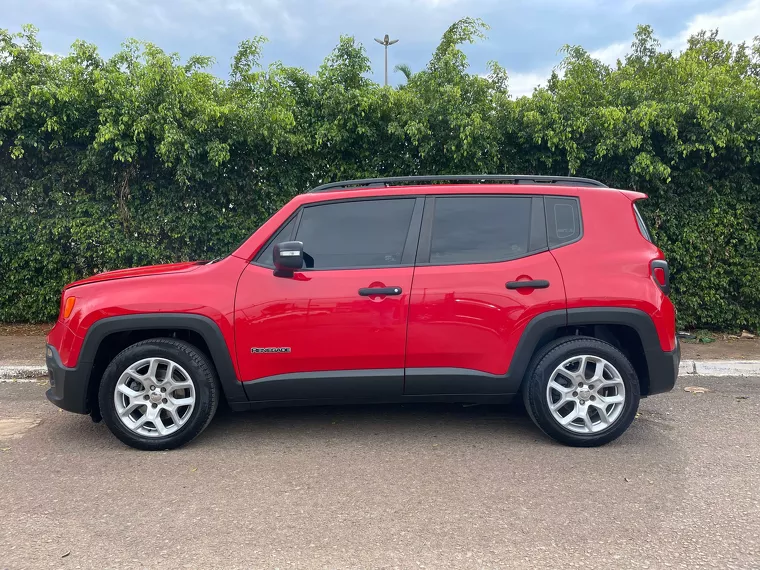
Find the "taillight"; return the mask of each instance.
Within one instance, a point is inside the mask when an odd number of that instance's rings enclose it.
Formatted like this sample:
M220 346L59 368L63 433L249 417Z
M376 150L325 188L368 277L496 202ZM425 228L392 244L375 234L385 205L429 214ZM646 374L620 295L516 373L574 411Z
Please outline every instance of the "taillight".
M669 295L670 291L670 276L668 263L663 260L653 260L651 263L651 274L654 280L665 295Z

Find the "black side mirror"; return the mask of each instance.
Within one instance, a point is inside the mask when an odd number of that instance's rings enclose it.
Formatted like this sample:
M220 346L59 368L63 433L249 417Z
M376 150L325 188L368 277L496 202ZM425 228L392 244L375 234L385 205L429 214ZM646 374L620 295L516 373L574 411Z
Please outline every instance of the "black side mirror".
M275 274L279 276L292 276L294 272L303 268L304 260L303 243L299 241L289 241L275 244L273 251L273 262L276 270Z

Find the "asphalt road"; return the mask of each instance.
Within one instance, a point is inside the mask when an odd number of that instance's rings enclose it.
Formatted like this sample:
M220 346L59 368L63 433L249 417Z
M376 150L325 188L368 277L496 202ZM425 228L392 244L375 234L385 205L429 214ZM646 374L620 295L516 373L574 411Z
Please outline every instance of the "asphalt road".
M640 417L621 439L601 449L573 449L554 444L541 435L518 407L404 406L292 409L220 415L196 441L178 451L151 453L130 450L87 417L61 412L44 400L42 385L0 383L0 569L94 568L760 568L760 379L691 378L679 382L674 392L642 401ZM713 391L696 395L683 390L691 383Z

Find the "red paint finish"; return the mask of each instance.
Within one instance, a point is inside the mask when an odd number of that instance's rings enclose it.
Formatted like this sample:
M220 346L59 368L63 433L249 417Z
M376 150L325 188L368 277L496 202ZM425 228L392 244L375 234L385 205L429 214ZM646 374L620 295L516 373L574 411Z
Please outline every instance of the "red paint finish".
M71 316L56 323L47 340L57 349L65 366L75 367L87 331L99 318L142 313L186 313L207 316L220 327L240 380L253 381L279 374L336 370L451 367L500 374L506 373L523 330L532 318L544 312L567 308L626 307L644 310L655 322L661 348L669 352L675 348L675 309L656 283L650 269L652 259L663 259L663 253L640 234L631 203L644 195L607 189L520 185L463 185L357 189L297 196L250 237L230 256L214 264L184 263L113 271L73 283L65 289L60 306L73 294L77 299ZM468 193L479 194L522 194L579 196L584 233L581 241L521 259L500 263L347 270L301 271L292 278L274 277L272 270L248 263L288 217L304 204L357 197ZM506 282L516 280L549 280L549 288L506 290ZM401 287L402 295L360 297L360 287ZM290 348L290 353L251 353L251 348Z
M656 326L661 348L671 352L675 347L675 310L671 301L658 287L651 274L651 260L664 258L662 251L643 237L638 228L629 195L620 192L608 191L594 194L579 192L584 236L579 242L551 250L562 271L567 298L568 309L588 307L622 307L638 309L650 315Z
M317 270L298 272L291 278L275 277L271 269L249 264L241 277L238 288L235 315L236 346L241 380L248 381L279 374L320 371L364 369L403 369L409 296L413 267L346 270ZM402 295L359 297L358 289L368 287L388 287L401 287ZM290 348L290 353L252 353L251 348L286 348Z
M156 265L109 271L94 275L85 279L74 282L66 286L67 289L81 285L103 281L111 281L111 280L164 274L171 273L186 272L197 268L202 262L183 262L180 263Z
M565 308L566 304L561 274L553 257L548 251L520 259L505 262L468 265L424 266L416 268L413 282L408 331L406 368L450 367L470 369L495 374L505 374L524 328L531 319L541 313ZM519 280L549 280L550 286L545 289L526 289L508 290L505 283Z
M76 364L78 353L84 338L77 336L63 321L57 321L47 337L47 343L55 347L60 355L62 362L65 366L72 367Z
M64 298L73 294L77 299L73 312L67 320L59 319L48 337L48 343L56 347L65 366L73 368L77 363L82 344L87 332L94 322L103 318L131 314L162 313L184 313L201 315L211 318L219 327L225 338L230 353L234 355L234 335L233 322L235 289L239 276L247 264L242 260L231 256L211 265L181 264L143 268L144 274L138 278L123 279L125 272L120 271L105 273L69 286L64 292ZM114 279L105 279L109 275L113 275Z

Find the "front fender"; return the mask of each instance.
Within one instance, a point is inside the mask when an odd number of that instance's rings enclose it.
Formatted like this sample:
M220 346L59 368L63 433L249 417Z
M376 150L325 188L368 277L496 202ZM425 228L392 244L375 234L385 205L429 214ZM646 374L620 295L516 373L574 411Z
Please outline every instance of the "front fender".
M87 396L93 392L90 388L93 381L92 372L96 357L103 341L109 336L116 333L146 330L192 331L201 336L207 345L226 398L232 408L245 408L248 401L241 383L237 377L230 352L220 329L214 321L202 315L175 313L155 313L151 314L124 315L106 318L97 321L90 326L83 341L76 367L70 368L64 366L54 347L49 347L48 352L47 363L51 378L51 387L47 393L48 399L60 407L78 413L90 413L92 405Z

